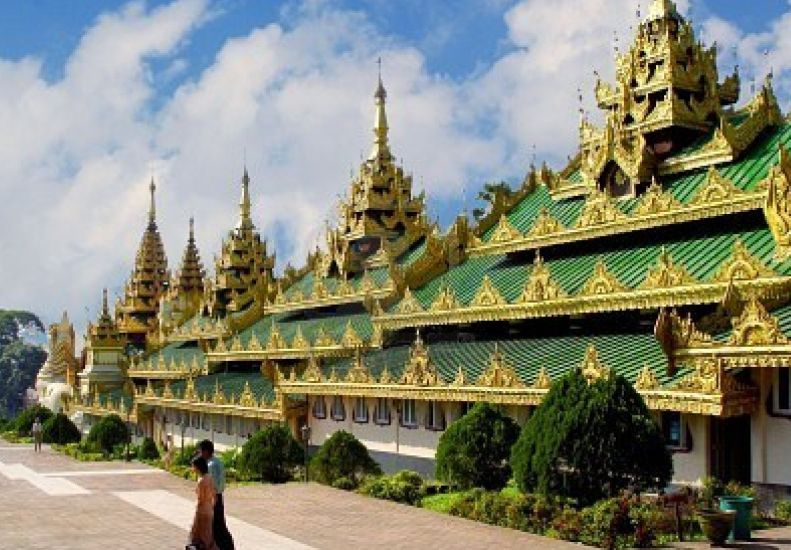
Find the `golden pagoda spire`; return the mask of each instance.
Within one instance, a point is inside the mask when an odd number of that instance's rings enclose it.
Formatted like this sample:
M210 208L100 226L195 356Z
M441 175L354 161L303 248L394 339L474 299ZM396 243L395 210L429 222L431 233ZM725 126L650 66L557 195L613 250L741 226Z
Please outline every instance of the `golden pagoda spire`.
M653 0L648 11L648 20L674 18L678 19L680 17L675 3L671 0Z
M186 293L195 292L200 296L203 292L203 284L205 273L200 257L194 234L194 219L192 216L189 221L189 234L188 241L183 254L180 266L175 276L171 282L169 292L174 293Z
M240 218L236 229L245 230L252 230L254 227L251 216L251 203L249 189L250 180L247 169L245 165L241 182L242 184L242 191L239 205L240 207Z
M382 81L381 74L381 57L377 61L379 66L378 83L374 96L375 100L375 121L373 130L374 134L374 145L370 157L371 160L390 160L391 156L388 141L388 127L386 111L385 107L387 94Z
M149 225L149 229L153 228L156 229L156 218L155 195L156 187L153 176L152 176L149 187L150 193L150 204L148 216Z

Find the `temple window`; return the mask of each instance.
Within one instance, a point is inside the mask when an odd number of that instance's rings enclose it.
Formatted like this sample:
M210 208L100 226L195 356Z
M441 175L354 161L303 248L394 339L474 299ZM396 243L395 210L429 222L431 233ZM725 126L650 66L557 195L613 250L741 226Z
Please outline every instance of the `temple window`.
M323 397L316 397L314 400L312 410L313 417L317 419L322 419L326 418L326 407L325 402Z
M617 164L613 162L608 165L603 174L601 182L603 190L607 191L611 197L621 197L633 195L634 191L632 183L623 171Z
M418 425L415 400L411 399L402 399L401 423L403 426L410 427L415 427Z
M442 406L438 401L429 401L426 419L426 428L433 430L445 430L445 418Z
M368 410L365 398L361 397L355 398L353 413L353 420L358 423L368 423Z
M377 398L377 402L375 407L375 411L374 422L380 425L389 425L391 421L390 411L390 407L389 402L387 398Z
M661 415L661 425L663 434L667 447L674 449L685 449L687 446L683 420L681 413L674 411L663 411Z
M331 408L331 417L333 420L340 421L345 420L345 409L342 397L338 396L334 396Z
M784 415L791 415L791 368L787 367L784 367L775 369L774 400L774 408L776 413Z

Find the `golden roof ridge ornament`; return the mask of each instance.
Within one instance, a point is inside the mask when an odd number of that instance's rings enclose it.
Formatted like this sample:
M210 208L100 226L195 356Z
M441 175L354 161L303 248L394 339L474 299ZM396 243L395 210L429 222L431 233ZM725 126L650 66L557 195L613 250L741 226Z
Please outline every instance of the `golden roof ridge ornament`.
M240 217L237 225L237 229L244 230L250 230L254 229L251 214L252 209L249 188L250 180L246 166L245 164L241 181L241 194L239 206L240 208Z
M381 57L377 61L379 67L377 88L374 95L375 101L375 119L373 131L375 139L373 148L369 157L371 160L384 159L388 160L392 158L388 142L388 133L389 129L387 121L386 108L386 103L387 93L382 81L381 72Z

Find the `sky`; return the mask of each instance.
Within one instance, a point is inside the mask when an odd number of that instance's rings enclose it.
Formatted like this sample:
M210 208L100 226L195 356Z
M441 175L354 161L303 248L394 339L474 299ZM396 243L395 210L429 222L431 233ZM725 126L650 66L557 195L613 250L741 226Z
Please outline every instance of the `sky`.
M334 207L371 144L378 57L386 89L392 150L429 198L429 214L445 227L462 208L472 207L475 194L484 182L504 180L518 186L531 162L544 162L558 168L577 151L579 88L585 109L593 113L594 69L605 79L613 78L613 47L629 44L639 10L646 11L649 0L308 0L296 1L196 0L72 2L0 0L0 307L29 309L51 323L66 309L80 331L97 314L103 286L115 297L123 291L146 220L149 178L156 179L158 220L172 270L176 268L186 242L190 215L196 218L196 237L207 268L237 216L240 178L245 163L251 176L254 220L276 253L279 270L288 262L299 266L336 215ZM679 10L691 17L703 41L718 44L721 75L740 67L744 96L771 70L784 113L791 102L791 9L788 0L678 0Z

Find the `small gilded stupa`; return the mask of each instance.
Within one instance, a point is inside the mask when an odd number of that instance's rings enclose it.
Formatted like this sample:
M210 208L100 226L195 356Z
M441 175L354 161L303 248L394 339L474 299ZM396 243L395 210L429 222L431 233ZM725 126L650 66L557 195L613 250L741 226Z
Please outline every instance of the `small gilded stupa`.
M206 286L204 303L207 313L215 317L222 317L229 313L241 312L249 307L256 301L262 305L268 296L274 292L274 277L273 273L275 258L267 254L267 242L263 240L253 224L251 213L252 208L249 189L250 179L245 166L241 182L240 214L236 227L231 230L223 242L220 256L215 259L215 277L212 284Z
M369 156L361 163L357 175L352 179L346 199L339 207L339 223L337 227L329 231L327 236L328 254L319 260L319 271L325 276L335 273L347 276L361 272L364 268L364 260L379 250L383 242L393 243L408 236L412 242L426 233L429 225L424 214L424 195L412 196L412 176L405 173L403 167L398 165L389 145L388 134L389 130L386 111L387 94L380 75L375 93L374 142Z
M190 217L188 240L183 253L180 266L172 278L169 286L160 306L160 327L163 333L167 334L180 325L198 311L205 287L205 272L195 238L194 231L194 219Z
M145 345L147 333L154 332L157 327L157 316L160 299L167 289L170 276L167 265L167 259L156 221L155 194L156 187L152 177L149 188L150 192L150 206L148 214L148 223L143 235L136 255L134 268L125 286L124 295L117 303L115 313L119 333L125 336L131 344L141 348Z
M127 341L125 335L120 332L120 328L110 313L107 294L107 289L103 289L102 307L96 323L89 323L84 353L85 357L85 369L78 374L81 395L85 397L91 395L96 391L102 391L122 386L126 378L124 353Z

